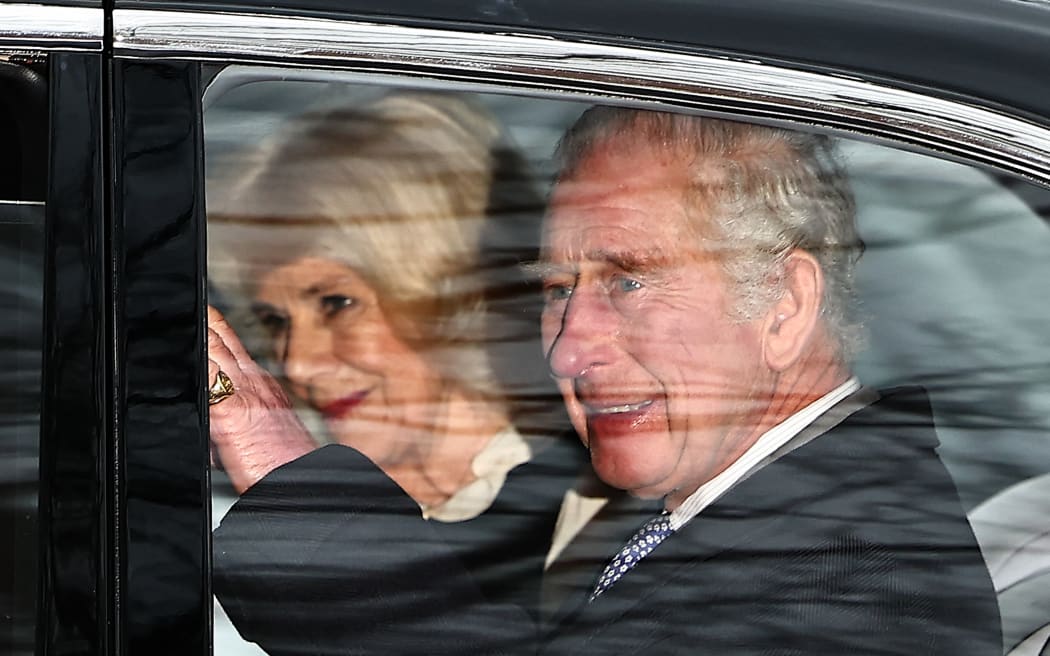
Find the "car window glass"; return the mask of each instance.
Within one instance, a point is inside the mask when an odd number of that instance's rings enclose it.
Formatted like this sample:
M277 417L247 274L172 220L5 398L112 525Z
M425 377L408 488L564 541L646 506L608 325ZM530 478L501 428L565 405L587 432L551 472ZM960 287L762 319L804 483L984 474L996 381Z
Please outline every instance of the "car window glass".
M0 447L3 451L0 467L0 530L4 535L0 555L4 564L0 581L0 652L24 655L35 653L36 579L38 550L37 525L38 459L40 417L43 290L43 196L47 144L46 119L46 86L39 63L25 56L7 57L0 53L0 145L4 154L0 179L0 304L4 318L0 332Z
M559 395L568 389L555 352L540 334L551 307L584 307L579 289L599 290L607 333L609 344L641 325L656 335L653 312L682 311L706 289L692 278L693 292L657 305L632 306L640 289L679 289L680 275L671 281L618 262L581 265L586 235L559 251L539 236L558 167L553 154L559 139L592 102L514 95L433 82L418 84L328 71L280 71L233 65L220 73L205 96L209 303L225 315L223 338L233 344L212 367L232 370L227 381L212 376L213 521L217 534L216 590L227 590L236 628L216 601L215 653L246 656L281 643L313 646L311 634L339 604L318 602L339 591L318 583L317 597L284 597L273 582L342 576L359 561L324 552L324 542L350 525L344 507L315 508L324 538L307 535L300 551L271 506L252 506L254 533L229 512L242 492L264 495L277 508L301 495L364 496L373 462L408 494L409 508L440 528L483 517L513 481L515 467L539 458L536 444L566 451L546 484L531 487L546 504L529 508L560 527L554 545L522 547L515 564L539 557L553 573L576 537L565 525L595 523L612 491L580 493L577 464L587 469ZM935 453L951 475L952 497L971 522L997 592L1007 639L1018 641L1050 620L1016 610L1031 608L1032 600L1004 600L1003 591L1044 571L1045 555L1021 562L1006 555L1032 536L1048 507L1031 491L1020 504L1011 493L1050 474L1050 373L1044 334L1050 311L1040 297L1050 271L1050 192L1029 182L896 147L837 137L833 140L856 202L856 225L864 246L855 270L856 347L851 371L866 389L919 388L928 397L939 446ZM403 464L428 460L419 444L438 450L448 416L486 436L484 440L461 440L446 463L421 478ZM660 233L675 247L689 243L645 203L624 246ZM516 603L537 590L506 585L495 565L471 565L483 591ZM285 413L275 434L251 433L266 421L240 421L238 402L260 394L269 413ZM427 544L409 545L383 535L384 553L424 558ZM257 598L274 588L261 623L237 592L250 589ZM627 412L650 402L630 397L607 402L600 413ZM627 186L653 172L639 161L637 170L621 169ZM709 353L695 339L680 351L684 370L688 353ZM504 544L487 534L454 538L485 545ZM285 571L271 580L250 571L260 564ZM321 449L323 445L351 446L366 459ZM284 561L270 560L266 541L279 542ZM858 477L880 468L858 462ZM676 334L699 328L684 318ZM474 413L457 414L465 399ZM653 510L640 502L629 513Z

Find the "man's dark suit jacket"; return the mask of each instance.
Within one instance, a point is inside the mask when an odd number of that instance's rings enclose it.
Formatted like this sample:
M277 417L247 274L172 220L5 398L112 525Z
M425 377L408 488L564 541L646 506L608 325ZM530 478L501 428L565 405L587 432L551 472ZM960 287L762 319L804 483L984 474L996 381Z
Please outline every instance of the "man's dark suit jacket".
M925 395L915 390L894 392L848 417L835 427L756 471L675 533L593 603L583 603L555 628L545 654L793 654L996 655L1001 653L999 614L990 578L950 477L933 449L938 445Z
M678 531L592 604L582 603L542 637L525 614L511 606L488 603L452 550L443 549L425 523L413 517L391 489L363 504L358 491L342 490L328 517L316 507L297 521L286 516L303 510L278 499L254 500L255 507L227 518L217 538L217 589L236 625L246 634L281 638L274 654L581 654L792 654L1000 655L998 612L990 579L948 473L937 456L929 406L922 394L899 393L860 410L824 434L759 469ZM245 538L255 540L252 558L231 557L225 550L245 545ZM234 542L223 537L223 531L240 536Z

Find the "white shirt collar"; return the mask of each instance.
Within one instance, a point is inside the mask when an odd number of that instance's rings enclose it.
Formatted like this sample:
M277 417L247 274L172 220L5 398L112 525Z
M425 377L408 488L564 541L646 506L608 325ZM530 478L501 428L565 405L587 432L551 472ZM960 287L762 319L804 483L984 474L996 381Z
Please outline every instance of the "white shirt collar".
M472 462L472 470L476 480L460 489L442 503L432 506L421 506L423 518L448 523L466 521L481 515L494 503L510 471L531 459L535 448L512 426L508 426L495 435L475 457Z
M806 406L766 432L739 458L719 474L701 486L670 514L670 523L673 530L679 529L742 479L758 465L815 421L823 414L861 387L857 377L852 377L819 399Z

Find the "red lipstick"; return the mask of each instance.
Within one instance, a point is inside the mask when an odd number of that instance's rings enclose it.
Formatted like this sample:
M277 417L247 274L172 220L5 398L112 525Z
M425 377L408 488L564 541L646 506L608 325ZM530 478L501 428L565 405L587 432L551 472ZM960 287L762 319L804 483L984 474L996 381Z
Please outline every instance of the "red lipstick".
M319 408L319 411L327 418L331 419L338 418L352 412L354 408L360 404L369 394L371 390L362 390L346 396L324 405Z

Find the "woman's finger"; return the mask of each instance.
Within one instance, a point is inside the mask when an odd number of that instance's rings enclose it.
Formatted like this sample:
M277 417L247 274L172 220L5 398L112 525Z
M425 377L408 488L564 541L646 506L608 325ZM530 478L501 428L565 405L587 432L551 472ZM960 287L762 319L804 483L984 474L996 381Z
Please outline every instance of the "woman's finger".
M209 385L215 381L221 368L217 362L209 356L208 361L208 377Z
M232 377L236 375L240 376L241 371L246 368L230 349L227 341L223 339L220 333L209 327L208 330L208 358L216 363L220 369ZM216 372L209 371L209 382L214 382Z
M220 339L234 360L242 367L246 367L254 362L233 329L222 314L215 307L208 305L208 323L209 331L213 331Z

